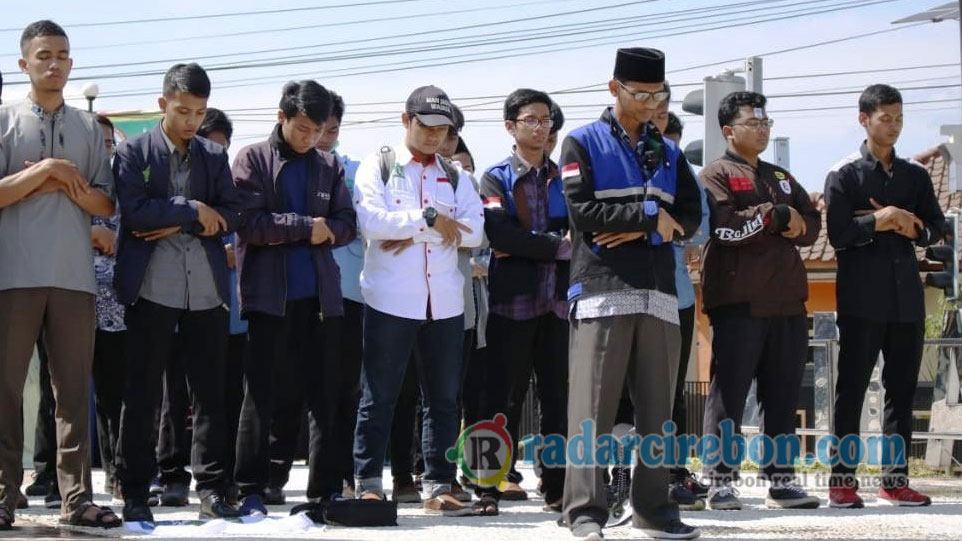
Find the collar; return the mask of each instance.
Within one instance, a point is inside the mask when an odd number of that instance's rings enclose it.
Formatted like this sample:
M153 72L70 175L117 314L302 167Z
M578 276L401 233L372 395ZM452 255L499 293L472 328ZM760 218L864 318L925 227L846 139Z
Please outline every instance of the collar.
M611 128L612 135L621 139L631 146L630 141L630 135L613 114L613 107L609 105L602 114L601 120L609 124ZM648 123L644 123L639 129L638 138L638 144L641 145L648 136Z
M43 107L37 104L28 93L28 96L25 103L29 105L29 109L41 119L41 121L45 121L51 119L55 122L58 122L62 120L66 109L66 102L62 103L58 109L52 113L47 112Z
M400 164L403 167L413 161L421 164L426 167L432 164L436 161L436 155L433 155L423 162L414 157L406 145L402 142L394 147L395 149L396 163Z
M729 149L726 149L724 156L724 158L734 162L749 166L754 167L741 156L733 152ZM758 162L759 166L763 163L759 158Z
M514 146L511 155L509 159L512 169L519 178L524 175L534 171L541 174L547 178L550 167L550 160L546 155L542 165L539 169L527 162L517 151L517 147Z
M158 126L160 132L167 149L172 156L175 152L179 153L180 151L167 135L163 127L162 119ZM192 147L194 143L194 138L188 141L187 148L187 152L188 158L191 151Z
M881 165L878 159L872 154L867 145L867 140L864 139L860 147L860 153L864 161L873 168L879 167ZM897 152L893 146L892 153L892 164L893 168L898 157Z

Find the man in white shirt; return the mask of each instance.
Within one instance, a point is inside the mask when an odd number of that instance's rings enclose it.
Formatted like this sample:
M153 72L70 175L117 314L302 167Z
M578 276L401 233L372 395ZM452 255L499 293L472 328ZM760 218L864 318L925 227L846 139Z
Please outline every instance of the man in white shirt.
M457 396L460 385L463 332L463 276L458 267L458 248L479 246L483 233L483 209L470 175L457 164L436 154L454 121L450 100L440 88L429 86L416 89L408 98L402 120L406 130L404 143L383 149L362 161L355 176L355 205L362 237L367 241L360 286L365 301L362 393L357 422L354 451L357 494L364 499L383 499L382 471L395 405L414 344L420 351L418 371L424 404L423 448L426 466L422 492L425 513L457 516L473 512L450 494L456 466L445 458L445 451L455 444L458 429Z

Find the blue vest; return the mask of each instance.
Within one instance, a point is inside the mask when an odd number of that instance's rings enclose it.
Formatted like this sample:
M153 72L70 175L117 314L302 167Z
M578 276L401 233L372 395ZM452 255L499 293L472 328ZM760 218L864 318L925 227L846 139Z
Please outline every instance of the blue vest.
M659 206L668 206L673 204L676 193L677 173L675 169L681 150L671 141L663 138L664 148L663 157L656 169L650 173L642 167L641 161L633 149L618 136L612 133L612 126L606 121L602 119L577 129L569 135L583 147L590 157L596 200L615 199L645 201L645 210L648 215L657 214ZM652 244L660 244L661 240L652 236Z
M511 164L512 159L508 158L489 168L487 172L499 180L505 195L506 200L503 204L506 211L513 216L517 216L516 206L513 189L518 177ZM549 181L548 188L548 219L567 219L568 214L566 202L563 191L563 184L560 176L556 176Z

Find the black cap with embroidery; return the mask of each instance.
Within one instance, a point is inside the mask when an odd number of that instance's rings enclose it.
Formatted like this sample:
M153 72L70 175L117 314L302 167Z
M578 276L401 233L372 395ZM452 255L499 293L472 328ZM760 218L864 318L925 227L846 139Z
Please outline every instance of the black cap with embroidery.
M617 51L616 61L614 71L614 78L623 81L629 81L645 83L662 83L665 79L665 56L662 51L651 48L624 48Z
M415 89L407 99L405 110L407 114L416 116L421 123L427 126L437 126L444 125L455 126L453 107L446 93L438 87L432 86L426 86Z

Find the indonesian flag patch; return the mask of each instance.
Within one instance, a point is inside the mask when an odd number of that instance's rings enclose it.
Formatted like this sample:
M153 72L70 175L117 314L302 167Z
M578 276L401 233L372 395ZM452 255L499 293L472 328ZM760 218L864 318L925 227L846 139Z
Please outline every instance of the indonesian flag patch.
M564 179L580 175L580 165L575 162L574 163L570 163L563 166L561 172L561 178Z
M732 192L753 191L755 188L753 183L746 177L741 177L733 176L728 178L729 186Z
M485 209L495 210L502 209L502 202L501 198L497 197L488 197L484 198L483 205Z

